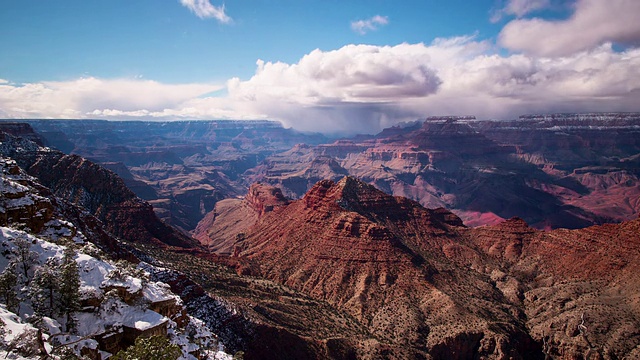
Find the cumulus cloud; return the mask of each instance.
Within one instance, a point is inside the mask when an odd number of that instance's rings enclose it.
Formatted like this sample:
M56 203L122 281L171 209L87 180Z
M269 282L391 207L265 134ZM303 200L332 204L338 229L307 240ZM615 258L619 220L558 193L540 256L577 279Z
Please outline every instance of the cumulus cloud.
M519 18L520 18L532 12L548 7L550 4L550 0L508 0L506 4L501 8L493 12L491 18L491 22L495 23L501 20L503 16L514 15Z
M501 30L499 37L499 43L508 49L538 56L567 56L582 51L610 42L635 45L640 43L640 23L637 18L640 13L640 1L634 0L577 0L574 5L574 11L570 18L563 20L546 20L538 18L526 19L517 19L510 22Z
M384 16L376 15L371 18L363 20L359 20L351 22L351 26L352 30L362 35L363 35L370 31L377 30L379 26L388 25L388 17Z
M303 57L298 63L290 64L258 61L255 75L247 81L242 81L236 78L229 81L228 86L229 96L257 113L266 114L279 119L289 125L310 130L319 130L333 128L337 131L344 130L351 130L364 109L383 108L387 103L401 102L407 99L422 98L436 92L441 82L429 64L429 54L422 52L420 46L405 44L394 46L349 45L337 50L327 52L315 50ZM363 121L368 122L372 120L365 116Z
M254 76L245 82L235 78L228 83L229 96L246 109L278 119L289 125L300 129L320 131L374 132L400 121L411 120L431 114L475 114L482 118L511 118L527 112L572 111L629 111L640 110L637 101L640 90L640 50L634 49L620 53L614 52L610 44L564 57L553 58L516 54L508 56L490 54L491 44L477 41L471 36L449 39L439 39L430 44L402 44L395 47L358 45L350 45L334 51L324 52L315 50L294 64L259 62Z
M306 55L296 64L275 63L258 60L256 73L249 81L241 82L237 79L230 81L229 90L232 95L255 100L262 96L287 98L300 103L371 102L383 102L410 97L420 97L435 92L440 82L428 64L428 55L416 50L416 46L405 44L395 46L348 45L338 50L324 52L317 49Z
M0 116L16 118L195 119L275 119L297 129L330 133L373 133L402 121L413 120L430 115L474 114L480 118L514 118L524 113L613 111L640 111L640 49L632 48L619 52L609 43L563 56L549 57L523 53L505 55L495 51L494 44L488 41L478 41L473 35L437 40L429 44L401 44L394 46L350 45L331 51L314 50L294 63L257 61L255 75L248 79L231 78L225 85L191 84L174 85L139 79L108 80L95 78L86 78L63 82L47 82L24 84L0 82ZM226 95L212 97L209 93L226 88Z
M211 18L215 19L222 23L228 23L233 20L225 13L225 9L224 5L217 7L211 4L209 0L180 0L181 4L186 7L197 16L202 19Z

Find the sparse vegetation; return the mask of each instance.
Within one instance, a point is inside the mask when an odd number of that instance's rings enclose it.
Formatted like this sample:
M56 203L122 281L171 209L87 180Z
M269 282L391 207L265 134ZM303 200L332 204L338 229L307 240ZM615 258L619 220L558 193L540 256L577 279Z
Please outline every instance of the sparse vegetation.
M151 336L153 337L145 338L141 337L137 338L134 345L115 354L111 359L114 360L176 360L183 354L179 346L170 343L167 338L160 336Z
M18 312L20 303L18 296L17 287L18 283L17 282L18 279L16 275L16 267L14 262L10 262L6 268L0 274L0 302L4 303L9 311L16 313Z
M60 295L60 303L61 315L66 316L66 327L68 332L75 330L77 324L72 314L80 309L80 278L78 270L78 266L75 260L76 253L69 245L64 251L64 255L62 261L60 275L60 285L59 289Z
M13 253L15 256L16 262L18 267L22 273L23 277L23 281L28 285L30 280L29 271L33 266L37 264L38 260L38 254L31 250L31 241L25 237L21 236L16 238L14 242L15 248L13 249Z

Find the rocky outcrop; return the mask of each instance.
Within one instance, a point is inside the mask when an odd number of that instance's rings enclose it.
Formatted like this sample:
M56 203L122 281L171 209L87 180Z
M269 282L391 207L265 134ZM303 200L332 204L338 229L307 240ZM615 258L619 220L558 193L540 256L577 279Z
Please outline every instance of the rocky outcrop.
M49 343L56 347L63 343L69 343L76 353L100 360L99 350L115 353L133 344L136 338L158 335L167 336L171 327L171 338L177 341L197 358L204 358L204 351L219 351L218 343L214 336L198 322L193 322L187 311L205 316L210 329L223 329L225 344L236 351L253 346L265 354L264 341L268 336L263 334L261 338L249 338L246 328L256 326L251 320L234 312L230 305L224 305L205 292L199 285L184 275L175 278L165 277L183 297L184 301L169 292L166 285L135 278L130 275L140 276L141 272L126 262L108 264L84 253L77 257L82 279L81 310L74 314L80 328L76 334L61 333L57 321L52 320L51 334L47 334ZM54 195L52 191L39 183L37 178L29 175L12 159L0 157L0 222L4 267L12 256L10 251L12 239L29 237L33 244L46 241L51 243L37 246L38 251L47 251L51 253L39 261L61 255L62 251L56 244L75 244L103 258L122 259L138 264L141 257L149 260L149 256L124 244L103 228L104 224L85 209ZM211 310L225 308L224 321ZM168 254L167 247L150 246L155 250ZM9 146L9 140L18 140L4 137L2 146ZM198 341L197 345L187 343L187 337ZM272 333L271 328L263 326L265 334ZM86 242L90 242L105 251L101 252ZM306 341L297 338L298 344L308 345ZM6 310L3 304L1 311L4 319ZM159 269L165 274L171 272L166 269ZM153 269L148 264L145 269Z
M497 286L512 302L522 304L530 333L536 339L544 341L547 354L553 358L618 358L633 357L635 347L640 339L640 332L637 327L640 311L637 301L640 287L632 274L637 271L640 266L637 256L640 252L639 220L613 225L595 226L577 230L560 229L547 232L535 231L520 219L513 219L497 226L473 229L468 231L471 241L479 245L483 251L502 263L502 269L491 274Z
M257 213L259 217L264 215L265 213L273 211L276 208L287 204L288 200L282 193L282 191L278 188L256 183L250 187L245 199Z
M32 142L39 146L43 146L43 141L42 137L37 134L29 124L22 122L0 122L0 131L12 136L16 137L20 137Z
M193 233L193 238L197 240L211 251L223 255L230 255L234 253L237 243L243 239L245 230L256 223L258 218L258 214L252 206L246 201L242 199L226 199L217 203L213 211L207 214L204 219L200 221ZM225 219L224 221L218 221L219 217Z
M0 225L4 225L8 223L20 223L38 233L43 228L45 223L50 219L52 210L51 205L48 199L24 195L19 192L10 195L16 195L16 198L8 196L1 200L0 209ZM24 201L27 203L20 203Z
M0 226L5 226L8 224L21 224L22 227L30 229L36 233L38 233L44 229L46 223L50 221L53 217L54 211L54 204L50 198L34 193L32 185L33 181L27 176L23 172L13 160L4 158L0 158L0 198Z
M282 193L280 189L267 185L256 183L250 187L248 192L244 199L226 199L218 202L213 210L206 215L193 232L193 237L199 241L202 245L207 246L210 251L223 255L231 255L237 252L237 245L244 240L244 231L256 223L258 219L267 213L271 212L282 206L286 205L289 201ZM224 221L218 221L220 217Z
M104 230L103 223L84 209L54 195L50 190L39 183L36 178L30 176L12 159L0 158L0 211L0 226L10 226L23 229L55 241L63 240L72 241L77 238L82 239L85 235L89 237L91 242L116 259L122 259L137 262L137 258L110 233Z

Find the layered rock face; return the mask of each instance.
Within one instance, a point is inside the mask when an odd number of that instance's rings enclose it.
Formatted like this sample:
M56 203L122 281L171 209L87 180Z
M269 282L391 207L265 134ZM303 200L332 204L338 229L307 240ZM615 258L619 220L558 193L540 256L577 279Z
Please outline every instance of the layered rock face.
M37 178L39 183L50 190L55 195L83 208L103 222L106 229L116 236L131 242L145 242L165 246L191 247L198 246L197 242L163 223L155 215L151 206L140 199L126 187L123 181L114 173L76 155L66 155L61 152L40 146L22 137L18 138L2 132L0 136L0 155L15 159L19 167L26 170L28 174Z
M369 186L350 177L337 182L321 181L301 199L263 215L256 225L246 230L243 238L237 239L236 246L243 250L239 255L255 263L256 275L261 275L308 294L345 310L371 331L378 340L360 340L361 357L385 356L402 358L419 354L426 357L428 352L437 348L437 338L456 344L441 349L443 355L451 355L457 346L464 346L466 335L451 330L449 323L455 317L474 324L472 332L482 333L482 329L487 330L486 322L476 318L465 309L458 307L452 299L427 280L434 276L437 265L407 245L424 241L449 242L447 234L454 228L461 226L459 219L450 213L443 211L430 211L409 200L387 196ZM403 237L411 232L415 238L407 242ZM225 218L219 217L217 222L224 222ZM473 336L478 341L484 336ZM515 329L514 333L524 333Z
M554 358L634 358L640 355L637 346L640 336L638 325L640 307L637 301L640 292L637 277L632 275L639 270L640 235L639 231L640 221L636 219L622 224L597 226L576 230L559 229L547 232L534 231L521 221L511 220L497 226L472 229L466 235L485 252L501 262L502 269L491 274L497 287L516 303L522 303L531 336L545 342L546 352Z
M459 218L445 210L426 210L415 202L402 198L393 198L354 178L346 177L338 182L320 181L300 200L264 216L239 244L244 250L239 254L255 262L260 274L346 310L368 328L380 341L374 345L363 346L363 357L385 356L402 358L418 356L442 358L459 356L463 358L475 353L485 356L525 356L536 351L536 343L527 336L522 323L508 311L494 307L485 307L486 315L478 315L478 304L465 303L452 294L460 291L480 294L477 287L484 281L476 274L455 266L440 252L427 249L456 246L451 237L462 224ZM457 279L456 290L438 285ZM496 331L491 325L495 320L509 325ZM487 285L482 296L499 296ZM445 270L452 272L442 280L438 274ZM509 338L518 339L518 344L507 342Z
M521 217L537 228L580 228L591 225L634 219L639 213L638 202L639 192L640 114L565 114L561 115L531 116L513 121L479 121L471 117L460 118L456 117L430 118L423 121L387 129L375 136L349 139L311 147L298 146L286 152L270 156L260 165L246 172L247 181L260 181L282 188L284 194L292 198L302 197L318 180L329 179L336 181L345 175L355 176L390 194L408 197L427 207L445 207L455 212L470 226L493 224L515 216Z
M253 226L259 218L275 209L288 203L280 189L262 184L256 183L250 187L248 192L244 199L226 199L217 203L213 211L209 213L198 225L193 233L193 237L206 246L213 252L224 255L231 255L238 251L236 243L244 238L243 230ZM220 217L225 221L216 221Z
M6 134L16 137L21 137L34 143L39 146L43 146L43 141L42 137L35 133L30 125L26 123L15 122L2 122L0 125L0 130Z
M221 200L243 194L249 185L244 183L240 177L244 171L255 166L267 156L277 152L286 150L297 143L317 144L325 140L324 136L300 133L290 129L284 129L280 123L271 121L185 121L163 122L129 121L115 122L91 120L28 120L48 146L57 148L68 154L76 154L107 167L117 173L138 196L152 204L156 213L162 220L187 232L192 231L200 220Z
M595 114L559 114L522 116L519 120L498 122L480 121L469 123L477 130L498 143L515 147L517 157L535 166L550 176L560 180L559 186L535 182L533 186L557 198L561 203L582 209L601 219L609 221L621 221L635 218L639 214L638 199L640 195L639 179L640 129L640 113L597 113ZM547 225L551 227L563 226L562 223L547 220Z
M87 239L115 258L137 261L134 255L127 249L111 234L104 230L102 222L85 210L77 207L72 203L57 197L47 188L41 185L36 178L27 174L18 165L15 160L0 156L0 226L9 226L22 229L46 238L73 240L74 238ZM6 136L3 141L6 145Z
M592 225L633 219L640 213L639 203L640 115L633 113L600 113L596 114L565 114L529 115L513 121L482 121L471 117L432 117L386 129L376 135L357 136L332 142L319 135L298 133L269 121L209 121L151 122L65 121L33 120L29 121L50 145L95 161L116 172L137 195L148 201L162 220L187 232L193 232L199 222L222 200L241 196L255 181L282 188L284 196L300 199L316 182L325 179L336 181L347 175L358 177L389 194L411 198L430 208L443 207L453 210L469 226L493 224L515 216L522 218L537 229L580 228Z
M75 216L111 226L110 232L129 237L161 259L163 267L178 265L201 282L202 288L176 274L176 292L197 290L189 309L220 309L221 302L199 303L201 293L211 292L232 303L213 322L233 323L231 333L242 336L232 348L248 350L246 358L271 358L275 348L295 358L427 358L437 359L496 358L636 358L640 341L640 285L635 275L640 271L640 224L637 219L614 225L591 226L578 230L538 231L519 218L496 222L509 213L527 209L526 219L553 219L533 224L537 227L555 227L558 223L584 225L608 219L585 207L599 199L610 199L593 189L605 189L611 200L621 195L619 215L634 204L634 157L615 147L604 166L590 165L567 169L549 164L546 152L564 136L558 133L540 150L492 139L481 131L482 122L447 118L393 128L376 137L361 137L318 146L298 145L266 161L246 176L270 179L250 187L246 197L221 200L198 227L199 239L211 250L226 256L209 254L186 243L177 252L167 251L160 235L173 236L169 228L153 227L158 221L147 204L131 195L113 173L77 156L69 156L7 134L0 135L0 152L17 160L4 168L20 176L2 185L12 189L1 201L0 221L32 219L26 226L37 228L50 217L47 200L32 199L35 207L15 207L12 200L26 198L20 187L29 176L19 171L22 166L48 183L37 196L59 195L69 199L65 206ZM461 218L440 207L450 203L472 206L458 211L467 218L497 223L476 228L465 227ZM378 189L391 193L429 194L434 211L406 198L389 196ZM288 200L284 195L309 187L297 200ZM215 262L235 266L238 273L220 270ZM354 171L361 173L366 182L346 175ZM271 186L272 182L288 185L282 192ZM296 159L304 159L304 172L297 168ZM329 173L331 179L308 183ZM454 145L467 142L474 146L470 149ZM170 263L180 253L180 262ZM569 153L578 152L571 144ZM119 164L112 168L124 172Z
M288 199L284 196L279 188L267 186L257 183L250 187L245 199L258 214L259 218L260 217L280 206L286 205L288 203Z
M443 209L430 210L411 200L390 196L355 178L346 177L338 181L320 181L301 199L276 207L239 231L243 236L228 235L237 248L235 256L250 263L254 275L260 275L329 303L356 318L376 339L361 340L356 346L361 358L475 358L576 358L637 356L640 310L637 302L640 285L632 274L640 269L640 237L638 220L618 225L605 225L576 230L537 231L518 218L492 226L467 228L455 214ZM220 227L228 220L221 214L212 223ZM254 197L252 206L246 203L257 214Z

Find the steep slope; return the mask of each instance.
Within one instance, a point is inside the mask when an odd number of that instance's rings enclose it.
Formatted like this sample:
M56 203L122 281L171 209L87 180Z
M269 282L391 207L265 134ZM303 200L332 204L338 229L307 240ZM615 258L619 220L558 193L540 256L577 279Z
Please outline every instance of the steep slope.
M217 241L225 243L226 248L236 247L235 259L248 262L253 275L260 275L325 301L351 314L376 337L376 341L359 345L360 356L399 358L419 356L436 358L542 358L546 356L574 358L638 356L636 346L640 340L640 283L633 274L640 270L640 220L614 225L596 226L578 230L537 231L518 218L492 226L465 228L460 219L444 209L429 210L408 199L390 196L354 178L346 177L337 182L327 180L317 183L302 199L281 205L229 233L227 239L217 239L209 245L215 250ZM220 212L212 224L220 229L227 222L226 215Z
M244 359L298 359L353 358L357 343L370 338L369 334L347 314L327 304L262 278L244 277L222 265L213 264L211 254L201 252L199 248L185 248L160 246L156 243L133 242L125 244L103 229L103 223L86 210L56 195L19 167L16 160L0 158L0 226L18 228L40 238L61 241L84 239L95 244L108 255L100 255L103 259L109 256L132 261L151 274L151 280L166 282L173 292L180 296L188 313L202 319L207 327L219 336L219 341L231 352L244 352ZM0 147L18 157L28 157L34 152L47 150L23 139L3 137ZM275 204L267 198L279 199L277 192L259 190L254 194L258 211L269 212ZM10 322L9 326L19 334L26 325ZM197 348L180 337L175 339L192 351ZM88 327L95 323L106 324L108 320L97 322L95 318L85 318ZM6 315L0 308L0 317L7 319ZM135 300L135 296L131 297L124 292L122 296ZM216 355L212 348L208 356ZM105 305L110 309L114 302ZM116 302L115 309L122 310ZM136 318L128 317L127 322ZM224 264L230 262L217 260Z
M82 254L81 268L90 275L93 288L86 287L87 293L101 295L87 300L93 306L100 300L106 310L93 313L88 306L80 316L84 326L82 334L97 337L106 325L118 326L118 322L130 325L142 314L141 327L145 322L162 320L160 316L140 311L143 307L139 304L132 310L112 298L102 299L103 290L99 287L102 283L114 285L103 276L113 271L115 277L119 270L139 276L145 272L150 273L151 280L167 283L173 292L179 296L184 305L174 306L157 297L158 290L140 297L136 286L149 280L130 279L133 291L117 289L119 296L129 302L156 303L152 311L185 311L201 319L206 327L218 335L219 342L233 353L242 351L245 359L327 358L328 354L353 354L351 339L362 338L363 329L345 319L345 315L323 303L259 278L244 278L219 265L194 257L193 253L206 257L195 248L172 248L160 247L155 244L131 243L135 248L120 241L104 230L102 222L85 210L55 195L34 177L25 173L14 160L0 157L0 239L3 244L3 252L0 258L0 271L6 264L5 257L12 256L10 245L16 238L27 238L50 250L42 258L51 256L51 249L56 246L45 242L65 243L74 242L93 255L99 255L103 262L107 258L125 259L132 263L107 264ZM203 338L192 340L200 342L198 346L169 329L170 337L191 352L208 343L214 348L195 356L204 359L212 355L219 359L228 358L217 352L216 343ZM36 330L0 306L0 316L14 333L6 339L11 342L26 329ZM133 341L130 336L123 340L116 335L110 341L98 344L113 349ZM209 334L199 322L186 325L190 335ZM76 344L78 352L86 344L91 345L91 357L97 360L95 341L87 339ZM24 351L34 351L32 344L25 344ZM321 325L318 329L312 326L302 327L302 323ZM104 253L98 251L91 245L96 244ZM23 304L22 309L27 312L29 307ZM132 269L133 264L138 264L138 269ZM189 354L185 359L194 359ZM7 289L2 294L3 300Z
M468 230L466 236L486 253L502 263L500 269L490 274L496 285L513 303L522 305L526 315L528 328L534 338L544 340L547 353L553 357L614 358L634 358L640 355L637 346L640 341L640 281L635 275L640 269L640 219L614 225L610 224L575 230L560 229L548 232L537 232L520 219L513 219L493 227L485 227Z
M155 215L151 206L140 199L126 187L123 181L112 172L76 155L66 155L61 152L42 147L21 137L19 138L0 132L0 155L15 159L19 166L38 179L41 184L51 190L54 194L86 209L103 222L107 230L117 236L132 242L150 242L159 245L190 247L197 246L196 242L160 221Z
M207 214L194 230L193 237L203 245L207 246L210 251L224 255L232 255L236 250L236 242L242 239L244 235L243 231L256 223L259 218L278 207L286 205L288 201L278 188L257 183L252 185L244 199L226 199L217 203L213 211ZM217 221L218 217L225 221Z
M94 244L114 258L132 261L137 261L134 255L110 233L104 230L102 222L84 210L63 199L55 197L49 189L41 185L35 178L28 175L20 168L14 160L0 157L0 222L0 226L12 226L27 229L35 234L64 234L64 237L72 238L78 234L86 234ZM74 224L72 231L66 230L69 221Z

